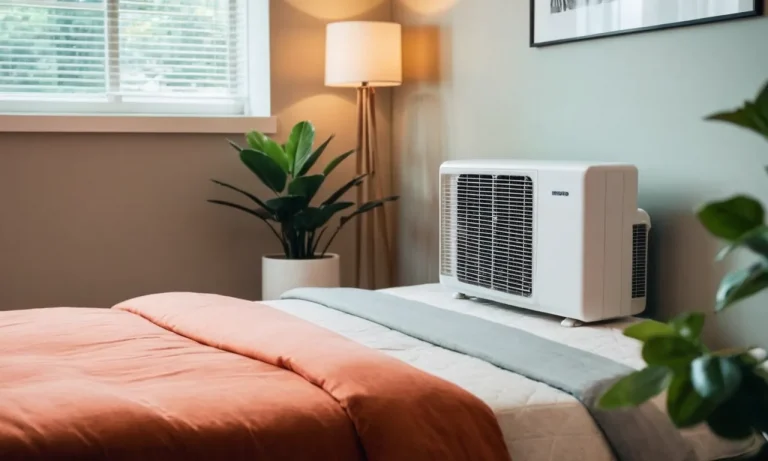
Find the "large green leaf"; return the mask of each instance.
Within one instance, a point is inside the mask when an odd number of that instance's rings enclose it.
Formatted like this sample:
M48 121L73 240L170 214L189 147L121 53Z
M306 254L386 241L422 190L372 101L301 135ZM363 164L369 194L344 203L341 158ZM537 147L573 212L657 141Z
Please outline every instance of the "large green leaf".
M256 131L252 131L246 134L246 140L249 146L254 150L260 151L264 152L264 144L269 138L264 134L260 132Z
M679 335L686 339L694 341L698 341L704 326L706 318L705 314L698 312L688 312L680 315L674 318L669 324Z
M315 130L313 125L309 122L303 121L294 126L285 145L285 152L287 156L291 174L294 174L299 171L298 165L303 164L312 151L315 135Z
M227 141L229 145L239 153L240 152L244 149L243 148L233 141L228 139Z
M747 268L732 272L725 276L721 283L716 296L716 311L721 311L729 307L740 300L747 298L767 288L768 288L768 262L761 261Z
M740 108L734 110L717 113L706 118L709 120L715 120L733 124L756 132L768 138L768 82L762 89L753 103L748 101Z
M335 202L335 203L323 206L322 208L325 212L329 214L329 219L334 215L339 212L350 207L354 206L356 204L353 202Z
M290 220L298 213L307 207L307 202L305 197L301 196L288 195L268 200L266 203L269 208L273 210L278 221L282 222Z
M755 101L755 104L761 114L768 119L768 82L766 82L762 89L759 93Z
M308 208L298 214L295 218L295 222L297 226L305 230L314 230L327 224L330 219L337 213L354 205L354 202L338 202L330 205L322 206L319 208Z
M307 231L312 231L324 225L327 220L323 209L310 207L303 210L294 216L294 225L298 230Z
M694 359L700 356L703 353L700 347L681 337L677 336L657 336L649 339L645 344L642 351L643 358L649 365L660 365L674 367L687 366Z
M218 180L210 180L214 183L218 185L229 189L237 192L247 197L263 208L268 209L266 203L256 196L248 192L237 187Z
M340 199L353 187L360 185L368 174L367 173L354 178L343 186L322 203L327 206L336 202Z
M743 107L736 110L717 113L708 117L708 120L722 121L748 129L764 136L768 137L768 120L757 110L756 106L750 103L746 103Z
M718 254L716 260L722 260L735 250L741 247L746 247L758 254L768 259L768 227L762 225L746 233L721 250Z
M288 246L285 240L274 228L268 221L275 219L269 211L262 209L250 209L235 203L218 200L208 200L208 202L241 211L258 218L265 222L270 230L276 237L281 244L285 252L288 253Z
M271 214L267 210L261 209L251 209L241 205L234 203L225 201L217 200L208 200L209 203L215 204L238 210L246 213L256 217L264 221L271 219Z
M284 190L287 180L287 176L284 170L268 156L264 153L250 149L245 149L240 153L241 161L268 187L278 193Z
M284 172L289 173L289 168L288 159L281 145L275 142L263 133L257 131L253 131L246 134L246 139L251 149L265 153L268 156L279 165Z
M667 324L652 320L647 320L642 322L632 325L624 330L624 335L644 342L656 336L668 336L675 335L675 330Z
M754 103L745 103L744 109L747 113L750 118L751 118L752 122L757 129L756 131L764 136L768 137L768 118L765 114L761 112L760 108Z
M332 135L322 144L310 155L304 159L304 161L297 165L298 167L297 171L296 176L303 176L307 174L311 168L312 168L334 138L335 135Z
M694 389L688 373L680 373L675 375L669 386L667 396L667 409L670 417L677 427L684 428L696 425L706 420L715 407L714 403L701 397Z
M342 218L341 222L344 224L350 220L357 216L365 213L382 206L386 203L395 201L400 198L397 196L391 196L386 198L372 201L366 203L359 207L356 211L349 215Z
M325 176L321 175L315 175L313 176L307 176L297 177L292 180L288 188L289 195L304 196L309 204L325 180Z
M288 157L281 145L270 139L266 139L264 142L262 151L268 156L281 168L284 173L289 174L291 171Z
M697 212L699 219L709 232L718 237L732 241L737 240L745 234L763 225L765 216L765 212L761 203L753 198L745 196L737 196L724 201L709 203Z
M325 168L323 173L327 176L336 169L336 167L340 165L344 160L355 153L355 150L351 150L337 157L328 164Z
M598 407L605 410L637 406L643 403L662 392L670 384L672 377L672 373L668 368L661 366L649 366L642 370L630 374L617 382L602 395L598 403Z
M741 384L742 376L740 365L737 359L733 357L707 356L696 358L691 364L691 379L693 387L700 396L706 399L719 403L728 400L738 389Z

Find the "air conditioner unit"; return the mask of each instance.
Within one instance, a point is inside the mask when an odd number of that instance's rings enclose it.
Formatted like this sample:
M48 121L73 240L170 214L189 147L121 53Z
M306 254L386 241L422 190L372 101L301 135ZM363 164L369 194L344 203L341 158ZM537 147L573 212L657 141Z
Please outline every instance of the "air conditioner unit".
M638 172L635 166L618 164L494 160L490 161L452 161L444 163L440 170L441 203L440 282L462 296L475 297L564 317L564 325L572 326L581 322L592 322L638 314L645 309L647 280L647 245L651 221L647 213L637 208Z

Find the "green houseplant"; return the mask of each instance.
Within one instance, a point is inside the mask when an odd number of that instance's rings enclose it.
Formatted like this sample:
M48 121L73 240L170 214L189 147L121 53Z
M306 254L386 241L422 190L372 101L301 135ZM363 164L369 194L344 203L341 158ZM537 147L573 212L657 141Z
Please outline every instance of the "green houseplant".
M619 380L603 394L599 402L601 408L608 409L639 405L666 390L668 415L677 427L684 428L706 422L715 433L728 439L741 439L768 432L768 364L765 357L747 349L711 350L705 346L700 337L706 318L704 313L686 313L665 324L648 320L626 328L624 335L643 341L642 355L648 366ZM724 277L716 296L715 312L720 312L768 288L768 228L765 223L765 209L759 201L746 195L739 195L726 200L709 203L700 208L697 213L699 220L712 235L726 241L727 245L716 258L720 261L738 248L746 248L759 257L758 261L748 267L731 272ZM730 123L753 131L768 139L768 83L754 101L748 101L739 109L712 115L707 119ZM766 457L765 446L761 455Z
M336 157L326 165L322 172L310 173L333 139L332 135L315 149L315 128L309 121L303 121L294 126L286 142L281 144L256 131L246 134L247 147L242 147L232 141L228 142L238 153L241 161L269 191L270 197L260 197L239 187L217 180L212 180L216 184L235 192L247 199L248 205L224 200L209 200L209 202L246 213L264 222L279 241L284 254L269 256L273 260L278 259L284 262L263 271L266 275L277 276L263 289L284 290L286 285L274 286L277 280L293 279L296 286L338 284L338 267L331 267L321 262L335 257L327 253L331 244L345 226L356 217L396 200L396 195L357 205L344 199L346 193L365 182L366 174L355 177L321 201L315 200L318 192L328 177L345 160L354 154L354 149ZM327 271L336 272L335 278L327 279ZM333 218L344 211L348 212L337 221ZM276 270L285 271L285 276L273 274ZM303 272L309 278L298 277ZM296 261L292 264L285 261Z

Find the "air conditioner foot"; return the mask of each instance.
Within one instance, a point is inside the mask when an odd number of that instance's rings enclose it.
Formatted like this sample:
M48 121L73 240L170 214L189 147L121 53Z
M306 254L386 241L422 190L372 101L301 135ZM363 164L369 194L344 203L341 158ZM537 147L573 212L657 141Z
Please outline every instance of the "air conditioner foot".
M469 299L469 297L463 293L457 292L453 294L453 298L457 300L464 300Z
M569 318L565 318L561 323L561 326L567 328L574 328L582 326L584 323L581 321Z

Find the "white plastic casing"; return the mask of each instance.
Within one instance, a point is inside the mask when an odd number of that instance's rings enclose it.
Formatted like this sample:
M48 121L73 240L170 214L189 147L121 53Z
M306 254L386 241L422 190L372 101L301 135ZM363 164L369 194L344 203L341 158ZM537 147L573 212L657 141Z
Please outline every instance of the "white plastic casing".
M449 267L456 268L455 226L456 210L450 208L456 197L444 197L441 201L441 261L445 262L442 266L440 281L443 285L463 294L564 317L590 322L638 314L645 309L646 279L642 280L642 297L632 298L633 248L633 225L644 224L650 229L650 220L646 212L637 209L638 193L638 169L633 165L580 162L547 162L504 160L482 161L449 161L440 166L442 195L453 193L447 182L462 174L499 175L518 175L530 177L533 182L533 285L530 297L520 296L462 282ZM643 268L647 267L647 239L641 249Z

